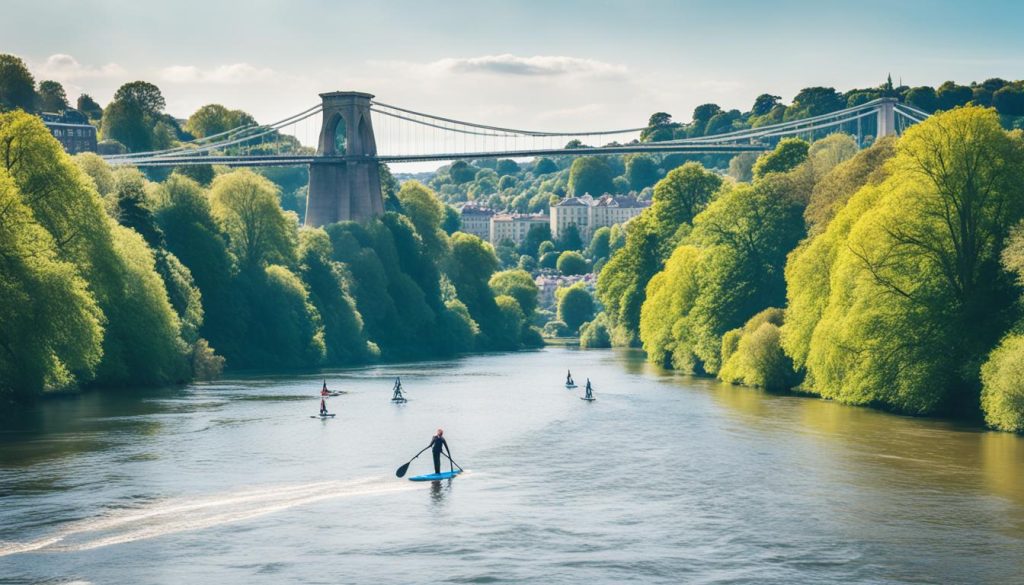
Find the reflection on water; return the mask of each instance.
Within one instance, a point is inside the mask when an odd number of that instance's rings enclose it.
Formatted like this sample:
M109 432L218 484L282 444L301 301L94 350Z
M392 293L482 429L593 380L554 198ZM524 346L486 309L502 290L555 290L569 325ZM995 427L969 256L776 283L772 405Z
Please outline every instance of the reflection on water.
M445 480L443 481L436 481L430 482L431 484L430 492L433 503L439 505L444 504L446 496L452 488L454 480Z
M165 582L324 582L322 567L331 567L330 582L484 582L615 583L627 582L894 583L914 582L1009 583L1020 579L1024 539L1024 439L945 421L901 417L814 399L776 395L663 371L645 362L637 352L553 349L540 352L480 356L458 360L359 368L306 376L261 376L159 391L86 394L0 415L0 582L151 582L155 573ZM393 469L441 426L454 452L477 472L425 485L393 478ZM561 385L566 368L600 388L600 401L588 405ZM327 401L335 420L310 420L320 401L316 393L325 374L331 387L348 393ZM400 409L389 403L394 375L401 375L412 399ZM430 461L415 460L409 474L430 472Z

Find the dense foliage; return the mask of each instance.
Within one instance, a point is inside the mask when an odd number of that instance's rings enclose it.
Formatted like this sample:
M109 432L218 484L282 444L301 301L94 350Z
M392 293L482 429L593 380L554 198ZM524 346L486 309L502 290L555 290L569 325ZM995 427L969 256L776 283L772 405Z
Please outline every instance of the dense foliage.
M714 374L726 381L777 389L800 386L803 391L850 403L873 405L916 414L981 415L995 428L1022 431L1024 399L1020 391L1024 353L1020 340L1020 275L1024 268L1024 228L1014 228L1024 217L1024 140L1019 132L1005 132L995 111L970 106L939 114L912 128L899 140L886 139L859 153L837 136L797 148L789 141L757 161L752 184L723 185L683 233L663 269L650 278L637 332L652 361L681 370ZM612 257L599 280L611 277L610 269L629 258L631 248L628 244Z
M37 117L17 112L0 116L0 292L0 394L24 400L43 392L82 386L161 385L217 375L226 360L227 367L298 368L363 362L381 357L392 359L447 355L479 349L512 349L539 344L541 338L528 319L536 309L537 288L525 273L495 275L497 260L490 245L460 232L451 238L442 228L446 213L432 191L415 182L406 183L395 195L404 213L390 212L365 224L343 223L320 229L300 228L296 214L281 209L278 185L255 172L218 170L208 188L176 172L157 184L132 168L112 169L93 154L68 157Z

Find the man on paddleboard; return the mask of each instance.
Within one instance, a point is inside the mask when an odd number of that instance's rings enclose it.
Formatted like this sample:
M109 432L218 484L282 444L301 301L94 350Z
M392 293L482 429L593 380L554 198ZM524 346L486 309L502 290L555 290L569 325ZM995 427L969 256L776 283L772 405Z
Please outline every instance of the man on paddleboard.
M430 445L432 452L435 474L440 472L440 458L442 451L442 446L450 460L450 451L444 438L443 437L443 429L438 428L436 435L432 439Z

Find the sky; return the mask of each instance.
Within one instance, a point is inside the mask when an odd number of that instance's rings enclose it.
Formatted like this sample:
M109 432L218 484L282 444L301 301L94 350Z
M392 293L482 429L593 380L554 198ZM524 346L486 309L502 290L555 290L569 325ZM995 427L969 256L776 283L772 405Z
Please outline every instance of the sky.
M260 122L273 122L317 103L319 91L356 90L372 93L382 102L453 118L501 126L550 131L642 127L651 113L661 110L687 121L695 105L710 102L747 111L759 93L773 93L788 102L801 87L821 85L845 89L879 85L888 74L908 85L937 85L949 79L962 83L994 77L1024 78L1024 2L987 0L746 1L578 0L365 1L281 0L149 2L145 0L4 0L0 6L0 50L23 57L38 80L54 79L63 83L72 101L84 90L105 105L120 84L142 78L161 87L170 113L184 119L202 104L217 103L251 112Z

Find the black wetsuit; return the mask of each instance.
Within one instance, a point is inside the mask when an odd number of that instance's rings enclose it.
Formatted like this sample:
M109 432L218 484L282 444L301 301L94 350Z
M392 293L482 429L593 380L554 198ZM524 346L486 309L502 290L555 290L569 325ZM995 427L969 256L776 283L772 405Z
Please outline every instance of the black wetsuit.
M450 451L444 438L440 436L433 436L431 443L432 453L435 473L440 473L440 458L442 451L442 446L450 458Z

